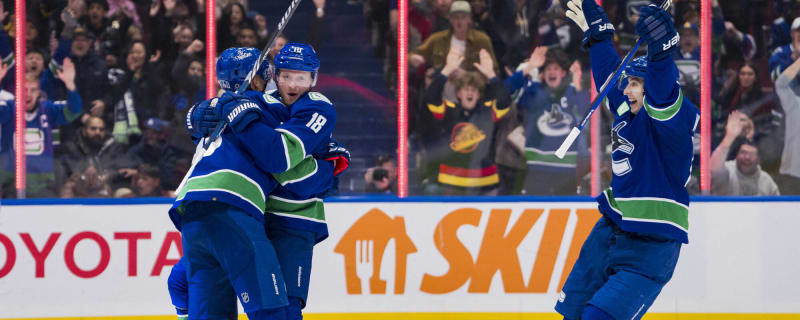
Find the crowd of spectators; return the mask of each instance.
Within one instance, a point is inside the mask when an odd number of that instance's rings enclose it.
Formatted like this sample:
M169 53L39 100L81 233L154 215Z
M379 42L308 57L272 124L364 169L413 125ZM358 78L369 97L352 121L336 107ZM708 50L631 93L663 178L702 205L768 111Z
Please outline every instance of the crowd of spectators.
M25 195L30 198L45 197L106 197L171 196L190 165L194 147L182 122L190 105L205 99L205 0L86 0L46 1L28 0L26 13L25 96L25 150L27 169ZM17 197L15 182L14 114L16 106L14 95L16 57L13 50L15 36L13 2L3 1L0 5L0 82L2 86L0 93L0 162L0 184L3 197ZM234 46L263 47L269 34L265 17L249 10L247 0L216 1L218 51ZM280 35L271 52L277 52L288 40ZM324 7L325 0L313 0L318 8ZM322 10L317 10L316 20L321 19Z
M582 135L563 159L555 158L554 152L574 124L582 118L589 104L588 55L581 48L582 33L564 18L564 2L525 0L429 0L410 1L409 16L409 80L411 108L410 136L412 143L412 194L500 194L561 195L589 194L588 182L590 158L588 135ZM795 80L800 64L795 62L800 55L800 4L794 0L712 1L712 44L700 43L700 0L676 0L671 10L680 36L679 49L673 52L684 97L700 106L700 47L711 44L713 54L712 157L711 165L712 195L761 195L800 194L800 139L791 133L799 129L794 121L800 113L800 81ZM628 52L637 37L634 28L638 15L638 7L650 4L651 0L604 0L603 6L616 29L615 43L620 54ZM697 132L694 176L689 183L689 191L699 195L699 136ZM478 109L465 108L470 100L462 83L476 83L470 89L478 89ZM601 133L602 160L610 157L609 138ZM601 132L609 132L610 114L602 110ZM608 184L609 161L602 161L601 175L604 185ZM482 58L485 54L495 73L482 72ZM640 46L638 55L645 54L646 46ZM462 164L453 169L452 163Z
M564 1L530 0L412 0L409 4L409 85L412 194L443 195L564 195L587 194L590 156L588 135L582 135L562 160L552 153L589 106L590 90L588 55L581 48L582 33L564 17ZM25 66L27 197L118 197L171 195L188 167L194 149L181 122L189 106L205 97L204 0L72 0L64 1L28 1ZM712 43L700 43L700 6L697 0L675 0L672 11L680 36L680 49L674 52L684 96L699 105L700 46L712 46L712 195L757 195L800 194L800 137L800 81L796 80L800 67L800 3L795 0L712 1ZM0 7L0 88L0 185L3 197L14 197L14 58L13 4L4 1ZM262 47L270 34L265 17L249 10L247 0L216 1L218 52L230 46ZM384 74L389 87L396 87L397 0L351 0L346 3L363 6L376 54L385 60ZM602 5L616 28L617 49L622 54L632 47L638 6L649 4L650 0L605 0ZM383 155L365 175L366 192L391 193L396 192L396 160ZM312 19L308 42L318 49L323 22L325 0L313 0L317 10ZM698 165L688 186L693 193L699 193ZM603 109L601 132L609 132L610 115ZM608 136L602 133L602 159L608 159ZM270 50L272 55L288 40L281 35Z

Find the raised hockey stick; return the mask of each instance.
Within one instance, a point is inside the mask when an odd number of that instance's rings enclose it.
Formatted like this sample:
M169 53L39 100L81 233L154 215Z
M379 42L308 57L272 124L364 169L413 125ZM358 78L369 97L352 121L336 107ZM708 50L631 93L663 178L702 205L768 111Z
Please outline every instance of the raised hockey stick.
M284 29L301 1L302 0L292 0L291 4L279 22L277 27L270 37L265 48L262 51L253 67L247 75L244 81L236 91L236 94L241 94L249 87L252 80L260 65L267 56L269 50L278 36ZM227 123L223 122L220 122L212 135L204 142L204 149L207 149L209 145L217 139L222 132L227 127Z
M247 75L243 83L238 88L236 93L241 94L249 87L252 80L257 71L259 66L267 56L269 50L274 43L277 37L285 28L298 6L301 0L292 0L291 4L279 22L274 32L271 34L266 46L262 51L253 67ZM214 133L209 137L202 141L202 148L197 149L192 160L192 164L177 189L176 193L180 194L181 189L184 187L197 164L202 157L205 156L211 144L216 141L228 125L224 122L220 122L215 129Z
M585 114L582 120L577 126L573 127L569 134L560 147L556 150L555 154L559 159L563 159L567 151L572 145L588 122L600 104L605 98L610 88L615 85L623 71L643 41L642 37L638 37L634 47L626 54L624 58L616 68L606 79L599 90L598 94L592 102L590 108ZM672 0L666 0L661 4L660 9L665 10L671 6Z

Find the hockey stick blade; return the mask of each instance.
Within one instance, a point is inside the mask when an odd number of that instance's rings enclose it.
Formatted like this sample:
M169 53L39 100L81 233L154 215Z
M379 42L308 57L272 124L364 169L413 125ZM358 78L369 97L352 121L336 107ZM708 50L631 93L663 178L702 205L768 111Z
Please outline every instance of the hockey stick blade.
M591 106L577 126L573 127L570 133L557 150L555 154L559 159L563 159L567 151L572 145L580 133L586 125L600 104L605 98L611 86L612 86L616 83L625 67L629 62L643 41L642 37L638 37L635 45L624 57L611 74L606 79L602 85L595 99L591 102ZM671 6L673 0L665 0L659 7L660 9L665 10Z
M260 65L266 58L269 51L280 33L282 33L297 8L302 0L292 0L291 4L279 22L274 32L271 34L266 46L262 51L253 67L247 75L244 81L236 91L237 94L241 94L249 87L252 80ZM218 124L213 133L204 145L204 149L207 149L209 145L217 139L227 126L227 124L223 121Z

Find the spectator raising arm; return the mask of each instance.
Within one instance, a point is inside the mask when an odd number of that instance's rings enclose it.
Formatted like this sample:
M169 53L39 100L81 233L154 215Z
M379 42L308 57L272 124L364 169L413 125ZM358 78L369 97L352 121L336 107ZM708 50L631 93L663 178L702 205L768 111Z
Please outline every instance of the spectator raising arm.
M752 121L744 114L738 111L733 111L729 116L727 122L725 135L722 141L716 149L712 153L710 170L712 175L712 181L715 180L714 184L720 183L724 184L727 179L728 174L724 164L727 158L731 147L735 139L740 136L744 136L751 139L754 133Z

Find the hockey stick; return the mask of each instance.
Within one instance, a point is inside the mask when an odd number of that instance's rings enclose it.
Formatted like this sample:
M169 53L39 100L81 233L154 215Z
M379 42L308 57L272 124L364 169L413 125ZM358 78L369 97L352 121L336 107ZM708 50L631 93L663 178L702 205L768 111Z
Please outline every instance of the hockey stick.
M297 8L301 0L292 0L292 2L280 21L276 29L272 34L267 42L266 46L262 51L253 67L247 75L243 83L236 89L236 94L242 94L249 86L260 65L266 58L269 50L278 36L284 29ZM227 126L226 122L220 122L212 135L204 142L204 149L207 149L209 145L217 139Z
M271 35L265 47L262 51L253 67L247 74L243 83L237 88L236 93L241 94L249 87L252 80L262 62L266 59L269 50L274 43L278 36L285 28L298 6L301 0L292 0L291 4L279 22L275 30ZM212 143L216 141L228 125L223 121L218 124L213 134L201 141L202 145L202 149L197 149L193 157L191 166L182 180L176 191L180 194L180 190L184 187L197 164L201 158L205 156Z
M598 107L600 103L604 100L611 86L617 82L621 74L643 41L642 37L638 37L634 47L626 54L624 58L616 68L606 79L602 85L596 97L591 103L591 107L585 114L582 120L577 126L573 127L569 134L560 147L556 150L555 154L559 159L563 159L567 151L572 145L589 121L591 117ZM659 8L665 10L671 6L672 0L665 0Z

